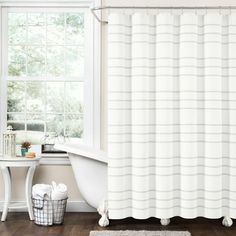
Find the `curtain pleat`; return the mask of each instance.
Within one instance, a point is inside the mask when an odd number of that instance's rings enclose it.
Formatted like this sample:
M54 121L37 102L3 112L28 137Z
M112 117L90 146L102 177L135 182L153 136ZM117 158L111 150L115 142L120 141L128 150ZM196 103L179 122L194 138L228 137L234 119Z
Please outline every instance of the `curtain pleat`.
M108 167L108 184L109 218L114 219L119 219L127 217L142 219L150 217L165 218L180 216L187 218L202 216L210 218L218 218L225 215L236 218L236 147L236 14L221 14L217 12L204 14L197 14L189 12L181 14L176 14L169 12L160 12L156 14L148 14L143 12L131 13L110 13L108 39L109 46L108 57L108 151L109 158Z

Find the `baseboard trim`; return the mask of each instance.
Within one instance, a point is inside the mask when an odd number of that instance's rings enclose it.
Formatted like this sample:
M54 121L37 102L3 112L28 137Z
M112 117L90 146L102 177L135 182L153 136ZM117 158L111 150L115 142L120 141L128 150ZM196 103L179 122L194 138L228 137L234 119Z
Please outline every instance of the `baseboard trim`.
M67 207L66 211L69 212L96 212L96 209L90 206L84 201L80 200L81 201L68 201L67 203ZM9 212L27 212L27 208L25 207L23 208L19 208L11 209L10 207ZM12 201L11 203L15 205L26 205L26 202L22 201ZM2 212L4 202L2 201L0 201L0 212Z
M82 201L68 201L67 206L67 212L96 212L98 211L94 208L90 206L84 201L80 200Z

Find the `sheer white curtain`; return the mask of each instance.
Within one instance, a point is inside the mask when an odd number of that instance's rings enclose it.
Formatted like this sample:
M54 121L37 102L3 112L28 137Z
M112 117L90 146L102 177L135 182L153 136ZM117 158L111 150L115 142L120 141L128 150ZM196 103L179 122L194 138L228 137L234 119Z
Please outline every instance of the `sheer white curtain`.
M184 12L180 14L172 12L161 12L154 14L145 12L127 13L111 13L109 17L109 36L108 103L109 181L109 215L112 220L131 216L140 219L149 217L166 218L177 216L188 218L200 216L211 218L217 218L226 215L235 218L236 214L236 13L222 13L216 11L203 14L191 12Z

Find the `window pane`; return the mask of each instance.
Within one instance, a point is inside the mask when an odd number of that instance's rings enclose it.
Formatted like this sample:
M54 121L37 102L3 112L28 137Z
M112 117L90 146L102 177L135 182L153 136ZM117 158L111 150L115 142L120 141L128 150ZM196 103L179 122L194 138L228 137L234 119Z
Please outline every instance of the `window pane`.
M47 115L46 128L46 132L48 133L52 132L57 134L58 135L62 135L63 137L64 133L64 119L62 114L56 115L49 114Z
M8 18L8 43L11 44L25 44L26 42L27 31L26 30L26 25L27 15L24 13L9 13Z
M65 112L76 113L83 113L83 82L66 82L65 87L65 94L66 92L65 99Z
M34 131L39 131L43 132L44 131L44 127L43 116L42 114L27 114L27 130ZM43 136L42 134L41 137Z
M19 145L23 142L27 140L26 133L26 131L24 131L20 130L16 132L16 144Z
M25 132L25 138L26 136L25 140L29 141L32 145L41 144L43 139L44 133L45 132L35 131L27 130L27 132Z
M67 13L66 16L66 44L69 45L84 45L84 14L82 13L72 14L74 13Z
M7 85L7 111L10 112L23 112L25 109L25 83L23 82L8 82Z
M27 21L27 14L25 13L8 13L8 25L13 26L11 25L23 26L21 25L26 25Z
M65 24L64 13L49 13L51 14L47 14L47 43L52 45L59 44L64 44L64 39L65 35L64 33L65 31L64 26Z
M29 13L28 16L28 43L29 45L38 44L40 45L45 44L45 35L46 31L45 22L45 14L43 13Z
M69 46L65 47L66 52L65 53L66 72L66 75L71 76L83 76L84 74L84 53L82 48L77 46Z
M24 141L26 137L25 126L25 115L20 113L18 114L8 114L7 117L7 126L10 125L11 125L16 132L16 143L19 144L23 141Z
M39 114L27 114L27 140L34 144L38 144L42 142L41 141L44 135L44 126L43 115Z
M28 25L33 26L44 26L45 24L45 13L41 12L37 13L39 12L34 12L32 13L28 13Z
M65 124L66 130L65 135L71 137L73 137L82 138L83 134L83 117L81 115L73 114L69 114L71 115L66 115L65 120Z
M44 99L45 95L44 91L45 91L43 82L28 82L26 86L26 96L27 112L32 112L30 113L37 112L43 112L44 110Z
M8 114L7 116L8 124L6 125L11 125L13 128L13 130L25 130L25 115L20 113L16 114Z
M67 79L73 76L73 81L84 76L85 60L85 42L84 13L77 13L67 12L66 8L64 12L34 12L8 13L8 71L7 94L8 98L7 105L7 120L17 132L17 138L18 142L28 140L33 143L40 143L44 133L56 133L59 135L67 135L72 137L81 138L83 133L83 110L84 96L83 92L84 82L72 82ZM51 82L53 77L60 77L56 82ZM11 76L18 77L22 80L13 80Z
M50 46L49 48L48 46L47 57L47 71L49 76L60 76L64 75L65 70L64 59L64 47L62 46Z
M31 76L43 76L45 73L45 47L29 46L28 49L28 75Z
M28 29L28 44L31 45L40 45L45 44L45 27L41 26L29 26Z
M64 82L48 82L47 85L47 112L58 113L56 112L61 113L64 111L64 101L65 97L64 92Z
M24 46L12 46L8 47L8 75L13 76L24 76L26 73L26 47Z

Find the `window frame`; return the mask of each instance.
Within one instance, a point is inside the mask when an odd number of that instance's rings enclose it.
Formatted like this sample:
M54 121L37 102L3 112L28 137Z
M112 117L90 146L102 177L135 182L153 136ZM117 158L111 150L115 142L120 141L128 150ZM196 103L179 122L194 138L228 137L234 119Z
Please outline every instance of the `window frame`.
M100 148L100 60L101 57L100 52L100 25L96 23L91 13L89 11L86 15L86 34L85 38L88 40L85 50L87 53L85 59L85 70L83 84L84 82L84 136L83 138L84 144ZM13 2L12 1L8 2L0 3L0 15L1 13L0 22L1 31L0 44L0 55L1 53L0 62L1 79L0 88L0 136L6 130L7 122L7 93L6 89L7 83L7 78L8 62L3 59L7 57L7 42L8 38L7 31L8 33L7 24L8 26L7 17L8 12L16 11L17 12L26 10L31 11L39 10L43 8L43 10L48 9L47 11L52 11L52 9L57 8L56 11L65 11L69 8L70 10L77 11L81 8L87 12L89 8L100 2L100 0L93 1L82 1L70 2L66 3L59 0L57 3L37 2L29 2L25 3ZM60 77L59 79L54 79L54 81L60 81ZM29 81L35 81L32 77ZM1 154L2 145L0 147L0 152ZM25 81L28 78L24 78Z

